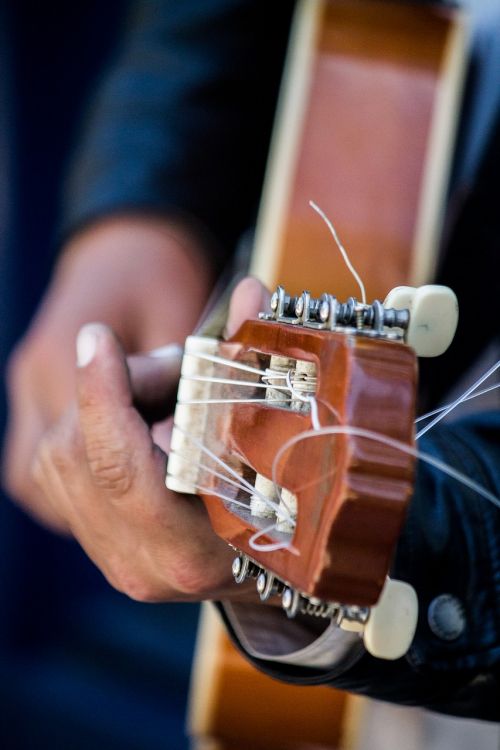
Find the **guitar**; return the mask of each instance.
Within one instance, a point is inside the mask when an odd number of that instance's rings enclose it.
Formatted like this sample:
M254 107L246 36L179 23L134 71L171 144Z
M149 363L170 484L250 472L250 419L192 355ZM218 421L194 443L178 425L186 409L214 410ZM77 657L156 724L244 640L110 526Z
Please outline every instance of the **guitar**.
M203 497L214 531L239 553L232 566L237 584L253 576L261 601L278 595L289 618L300 612L333 618L346 629L365 631L365 646L375 657L397 659L408 650L416 624L416 598L407 585L386 579L412 490L414 469L414 427L417 371L416 356L440 356L452 341L458 321L458 303L451 289L430 284L420 288L396 287L384 302L361 303L352 297L344 304L327 294L315 300L307 292L292 298L279 286L271 300L272 314L262 313L259 320L247 321L229 341L193 336L186 341L166 479L169 489ZM395 627L389 633L385 602L399 613L392 617Z
M396 659L405 654L414 635L418 611L417 595L407 583L387 579L391 561L412 491L414 463L414 421L417 355L438 356L450 345L459 318L456 296L447 288L431 285L419 288L401 287L392 291L383 303L358 303L353 297L343 304L327 294L315 300L306 292L294 299L279 287L271 300L272 313L245 323L230 341L193 336L186 341L167 474L167 486L174 491L201 495L216 533L237 551L232 570L237 584L254 577L261 601L278 596L288 617L304 614L332 619L341 628L361 634L366 649L377 658Z
M402 283L420 284L432 278L453 138L453 129L465 59L466 37L464 19L456 10L375 0L305 0L298 7L272 146L251 270L272 288L280 280L294 296L305 287L318 296L326 287L345 300L352 291L352 280L332 256L326 232L307 204L312 197L330 212L372 297L384 297L388 287ZM208 627L209 648L195 673L191 734L208 736L205 746L243 750L245 743L254 750L274 747L339 747L348 745L350 729L356 722L356 704L343 693L324 688L299 688L275 683L249 667L232 647L208 610L202 620ZM365 593L366 610L385 584L382 565ZM287 705L293 705L286 723L277 722L273 707L280 704L282 694ZM249 539L253 531L241 531L241 518L222 506L223 524L230 521ZM404 464L405 482L410 486L412 460L398 453L396 462ZM324 446L336 442L349 451L347 435L321 439ZM203 408L191 407L191 424L204 424ZM256 550L244 548L241 563L256 561ZM402 506L391 520L394 534L404 514ZM285 563L272 571L290 584ZM281 350L272 352L264 333L265 357L282 356ZM239 700L243 683L256 703L249 707L250 698ZM306 413L280 414L305 423ZM207 505L213 514L216 500L208 494ZM268 556L257 566L271 571ZM214 673L216 677L209 691L206 683ZM217 351L218 342L202 342ZM212 406L223 422L221 406ZM408 406L406 426L407 431L412 407ZM270 320L270 326L289 325ZM225 666L215 672L216 661ZM401 505L408 501L405 489ZM270 691L280 689L280 698ZM285 558L284 548L276 556ZM312 356L304 353L304 363ZM244 345L235 341L232 348Z

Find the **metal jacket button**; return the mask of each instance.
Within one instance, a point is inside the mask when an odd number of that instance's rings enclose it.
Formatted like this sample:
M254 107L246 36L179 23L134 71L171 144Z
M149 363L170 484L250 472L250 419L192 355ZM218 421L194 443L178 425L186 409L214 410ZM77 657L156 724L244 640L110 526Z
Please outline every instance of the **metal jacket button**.
M457 639L463 632L466 626L466 620L464 608L460 600L456 597L450 594L442 594L433 599L428 608L428 623L431 630L436 636L443 640L450 641Z

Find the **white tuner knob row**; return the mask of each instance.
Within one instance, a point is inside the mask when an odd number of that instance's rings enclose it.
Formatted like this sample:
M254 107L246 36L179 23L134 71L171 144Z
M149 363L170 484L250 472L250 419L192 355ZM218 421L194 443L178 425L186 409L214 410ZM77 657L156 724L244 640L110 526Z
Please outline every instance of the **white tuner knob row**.
M438 356L445 352L452 342L458 322L458 302L455 294L450 288L439 285L426 285L418 288L406 286L397 287L390 291L384 302L384 307L398 309L408 309L410 313L410 319L408 327L405 333L405 342L414 349L418 356L425 357L433 357Z

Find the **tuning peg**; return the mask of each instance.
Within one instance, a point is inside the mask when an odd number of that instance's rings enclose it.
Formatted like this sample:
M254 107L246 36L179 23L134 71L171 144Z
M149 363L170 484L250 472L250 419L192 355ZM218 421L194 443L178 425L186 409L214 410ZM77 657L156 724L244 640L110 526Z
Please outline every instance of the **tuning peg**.
M447 287L439 285L426 285L418 288L407 286L397 287L390 292L384 302L384 308L407 309L411 312L408 326L405 332L405 340L416 352L419 357L434 357L444 353L451 343L455 333L458 321L458 301L453 291Z
M370 654L375 657L388 660L394 660L400 658L408 651L415 633L418 616L418 601L415 591L412 586L402 581L387 579L378 603L372 608L363 633L364 646Z

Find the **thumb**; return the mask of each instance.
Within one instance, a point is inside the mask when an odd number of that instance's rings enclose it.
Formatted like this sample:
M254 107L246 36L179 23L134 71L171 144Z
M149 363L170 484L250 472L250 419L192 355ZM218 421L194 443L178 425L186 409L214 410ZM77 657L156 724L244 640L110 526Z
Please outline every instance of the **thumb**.
M256 317L259 312L269 311L270 294L264 285L254 277L245 277L236 287L231 298L225 332L227 338L233 336L246 319Z
M145 458L151 453L151 441L147 427L139 415L132 407L132 390L124 352L111 330L103 324L88 324L81 329L77 338L77 396L79 420L83 438L89 471L95 484L118 495L124 494L130 487L138 468L145 463Z

